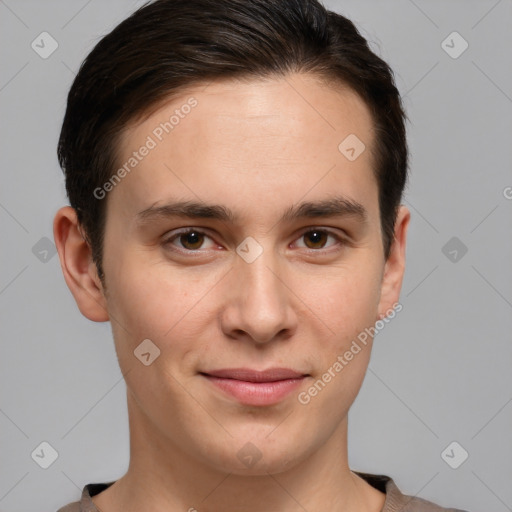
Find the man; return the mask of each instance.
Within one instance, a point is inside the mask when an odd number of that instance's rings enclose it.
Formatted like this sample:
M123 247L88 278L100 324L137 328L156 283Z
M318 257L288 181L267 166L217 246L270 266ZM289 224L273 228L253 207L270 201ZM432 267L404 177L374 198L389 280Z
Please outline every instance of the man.
M349 20L307 0L159 0L138 10L99 42L84 62L71 89L58 148L71 206L60 209L54 220L54 233L64 276L82 314L94 322L110 321L119 363L126 381L130 431L130 463L127 473L117 481L85 486L81 500L61 509L65 511L293 511L447 511L425 500L403 496L390 477L350 471L347 454L347 413L360 388L367 368L376 322L386 322L399 310L409 212L400 202L407 177L407 150L403 110L390 68L374 54Z

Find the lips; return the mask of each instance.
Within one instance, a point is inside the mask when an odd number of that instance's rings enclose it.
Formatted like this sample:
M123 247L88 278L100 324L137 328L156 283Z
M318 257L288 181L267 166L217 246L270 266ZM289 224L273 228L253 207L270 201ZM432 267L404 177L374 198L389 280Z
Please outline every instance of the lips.
M260 371L242 368L237 368L233 369L224 369L206 372L206 374L213 377L233 379L242 381L258 383L259 382L271 382L301 378L305 375L290 369L282 368L273 368L266 370Z
M215 370L201 373L209 383L222 392L223 396L229 395L230 399L234 398L242 404L260 406L272 405L281 401L300 385L308 375L286 368L273 368L261 371L244 368L234 368Z

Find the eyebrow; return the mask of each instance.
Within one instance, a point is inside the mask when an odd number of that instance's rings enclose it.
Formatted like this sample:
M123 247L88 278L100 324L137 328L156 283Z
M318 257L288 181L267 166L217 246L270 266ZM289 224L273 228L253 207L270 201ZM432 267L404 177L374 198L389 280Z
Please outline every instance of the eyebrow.
M174 217L200 219L210 219L233 223L237 223L237 217L233 211L222 205L191 201L178 201L159 206L153 205L139 212L136 216L138 223L143 224L150 221ZM352 199L342 196L322 200L303 202L288 208L282 215L278 222L287 222L304 218L345 217L352 217L362 223L366 223L368 216L367 210L362 204Z

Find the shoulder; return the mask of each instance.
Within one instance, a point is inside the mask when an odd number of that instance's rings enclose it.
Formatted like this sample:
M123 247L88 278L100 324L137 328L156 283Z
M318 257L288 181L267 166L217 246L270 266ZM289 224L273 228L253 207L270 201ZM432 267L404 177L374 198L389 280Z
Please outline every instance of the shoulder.
M61 508L59 508L57 512L80 512L80 502L78 501L71 503Z
M468 512L460 509L450 508L445 508L419 497L406 495L401 492L391 477L384 475L378 475L353 471L359 476L372 486L386 494L384 506L381 512Z
M115 482L113 481L105 483L90 483L84 486L80 500L67 504L56 511L58 512L99 512L91 498L97 494L98 494L113 484Z

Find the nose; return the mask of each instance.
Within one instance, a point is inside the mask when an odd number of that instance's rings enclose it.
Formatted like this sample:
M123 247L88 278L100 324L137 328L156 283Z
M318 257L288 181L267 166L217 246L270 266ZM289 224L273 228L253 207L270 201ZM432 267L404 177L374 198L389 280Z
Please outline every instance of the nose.
M248 339L259 345L265 344L277 339L289 338L295 332L297 325L297 316L293 303L298 300L291 289L284 271L284 264L279 265L271 250L267 248L256 260L249 263L242 258L237 258L233 272L230 272L229 280L226 284L228 300L221 314L221 323L223 332L232 339Z

